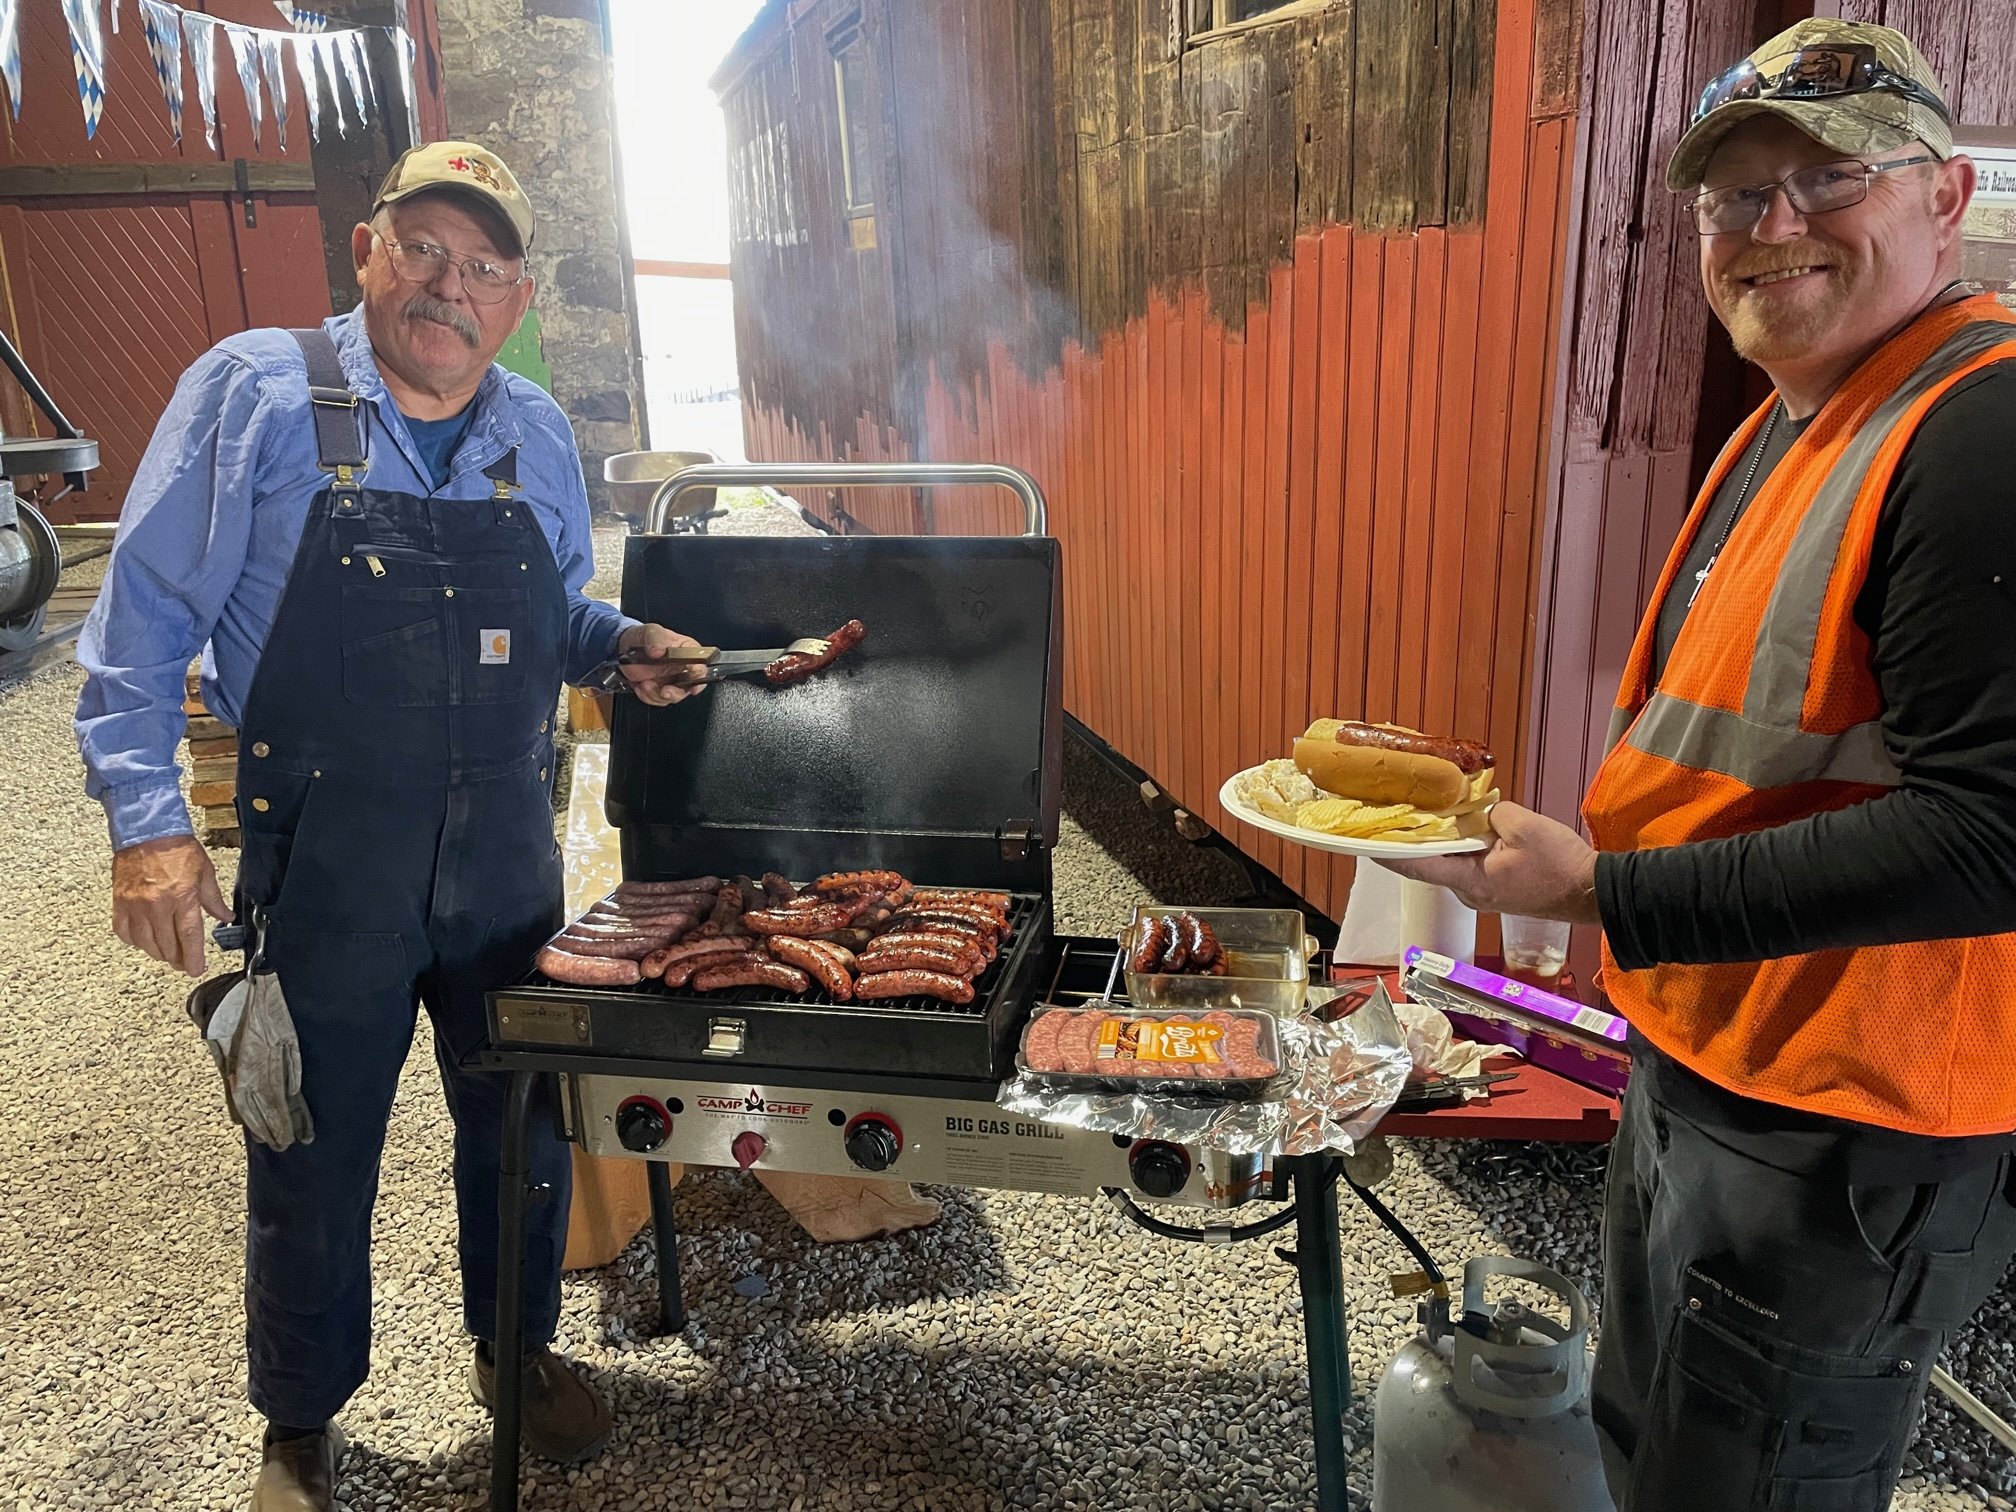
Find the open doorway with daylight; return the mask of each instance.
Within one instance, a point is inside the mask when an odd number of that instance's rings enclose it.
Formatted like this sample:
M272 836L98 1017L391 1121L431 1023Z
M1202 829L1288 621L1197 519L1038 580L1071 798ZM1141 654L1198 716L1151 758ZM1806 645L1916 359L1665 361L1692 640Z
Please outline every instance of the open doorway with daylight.
M730 220L726 140L721 109L707 81L759 8L762 0L710 0L705 4L667 4L662 0L606 0L613 46L617 119L651 447L658 450L706 451L728 461L745 461L729 266Z

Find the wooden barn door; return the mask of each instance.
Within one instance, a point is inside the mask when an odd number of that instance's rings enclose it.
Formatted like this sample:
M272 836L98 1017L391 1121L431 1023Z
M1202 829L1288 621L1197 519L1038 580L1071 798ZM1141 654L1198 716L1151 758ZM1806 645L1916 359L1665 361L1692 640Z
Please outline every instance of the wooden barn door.
M215 340L252 326L313 324L331 311L299 77L290 73L291 121L284 155L269 103L260 143L255 146L241 89L220 38L217 75L218 149L206 146L193 73L184 55L184 140L176 147L134 5L122 5L122 31L107 37L108 96L95 139L87 139L76 95L66 26L55 4L27 4L20 15L25 100L19 120L0 119L0 316L67 417L100 443L102 462L86 493L69 495L52 511L59 522L114 518L152 430L181 372ZM212 0L204 8L223 19L271 27L278 17L267 0ZM7 383L0 412L9 433L37 429L18 390Z

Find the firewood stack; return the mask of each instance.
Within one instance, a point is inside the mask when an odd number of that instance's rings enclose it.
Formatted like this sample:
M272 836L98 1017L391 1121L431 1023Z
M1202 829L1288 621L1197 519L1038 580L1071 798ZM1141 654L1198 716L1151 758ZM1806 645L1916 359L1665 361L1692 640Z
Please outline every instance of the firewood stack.
M237 732L209 714L201 699L200 666L192 666L186 677L185 700L187 760L191 770L191 801L200 813L204 830L211 845L236 848L239 843L239 824L235 803L237 759Z

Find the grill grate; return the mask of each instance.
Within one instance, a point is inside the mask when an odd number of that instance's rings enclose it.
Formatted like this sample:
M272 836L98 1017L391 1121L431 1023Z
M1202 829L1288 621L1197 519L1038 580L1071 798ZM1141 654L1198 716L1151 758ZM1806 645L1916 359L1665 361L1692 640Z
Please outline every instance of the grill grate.
M729 992L697 993L683 989L671 989L655 979L627 985L586 988L554 981L535 970L527 972L514 986L565 994L576 999L585 991L598 996L618 996L663 1002L668 1006L689 1005L715 1012L739 1006L773 1006L787 1008L821 1008L854 1013L961 1020L983 1020L989 1016L996 991L1004 979L1006 966L1040 915L1040 898L1030 894L1011 894L1009 921L1015 933L974 982L974 999L964 1006L928 996L839 1004L815 984L806 992L793 994L772 988L747 988Z

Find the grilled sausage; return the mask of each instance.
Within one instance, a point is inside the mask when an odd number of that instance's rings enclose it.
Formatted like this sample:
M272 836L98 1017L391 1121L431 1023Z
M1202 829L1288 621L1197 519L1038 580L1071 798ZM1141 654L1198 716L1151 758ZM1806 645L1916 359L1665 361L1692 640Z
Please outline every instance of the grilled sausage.
M860 950L868 945L873 937L872 932L866 928L852 926L838 930L817 932L803 937L835 944L851 952Z
M564 931L547 942L552 946L574 955L638 960L655 950L667 947L671 942L670 934L665 932L642 933L636 932L609 937L574 934L570 931Z
M922 951L941 954L960 963L971 974L976 975L986 967L987 957L972 940L951 935L906 931L899 934L882 935L860 954L864 963L878 956Z
M985 938L991 943L1002 939L1003 927L1000 921L974 912L952 908L932 908L912 906L904 909L892 916L891 923L896 926L908 925L943 926L955 927Z
M700 877L686 880L660 881L626 880L619 884L612 897L635 898L693 893L711 893L721 886L722 879L715 877Z
M915 900L921 904L958 903L982 906L1005 918L1011 903L1010 894L988 890L970 890L935 888L918 888L915 893Z
M924 901L913 898L904 911L909 913L928 914L935 917L955 918L989 928L1000 934L1006 935L1010 928L1002 916L983 905L945 901Z
M764 873L760 883L768 901L773 904L787 903L798 897L798 887L792 882L775 871Z
M1164 918L1151 916L1140 923L1137 942L1130 956L1128 967L1137 974L1147 974L1159 970L1168 945L1169 925Z
M567 932L581 935L609 937L625 934L664 932L679 933L699 923L699 914L688 911L640 915L588 914L566 926Z
M814 945L844 970L851 974L857 969L858 959L853 950L836 941L817 939L804 942Z
M899 873L887 870L864 870L829 874L816 880L811 886L811 891L826 897L850 897L872 892L887 895L909 886L907 880Z
M776 959L813 977L836 1002L846 1002L852 999L852 980L844 967L817 943L781 935L770 937L766 942L767 951Z
M1192 971L1209 971L1222 960L1222 947L1213 929L1194 915L1185 913L1182 917L1187 933L1186 941L1190 949L1190 963Z
M880 973L903 970L919 970L940 972L970 980L980 974L986 964L966 955L919 947L866 952L859 959L859 968L864 973Z
M578 985L617 986L633 984L641 980L641 969L637 959L584 955L549 945L539 950L535 964L541 973L554 980Z
M1189 962L1189 954L1183 931L1175 916L1164 916L1160 921L1166 931L1167 943L1158 970L1170 973L1182 973Z
M663 980L668 988L684 988L699 971L723 965L753 956L755 948L754 942L745 938L727 942L736 948L712 953L667 960L663 970Z
M755 947L749 939L716 935L704 938L692 938L666 947L668 962L673 962L749 951Z
M696 991L714 991L729 987L748 986L768 987L794 993L802 993L810 987L810 978L803 972L793 967L751 953L746 956L702 969L694 974L690 983Z
M824 669L840 656L855 648L865 636L865 628L860 620L850 620L826 637L829 643L826 653L816 656L794 653L777 658L766 667L765 676L772 685L780 687L799 682Z
M893 970L860 976L855 985L855 997L860 1000L915 996L930 996L962 1005L973 1001L974 990L970 982L959 976L931 970Z
M1443 759L1454 764L1467 775L1473 775L1495 765L1495 757L1489 747L1477 742L1392 729L1359 722L1344 722L1333 737L1340 744L1384 749Z

